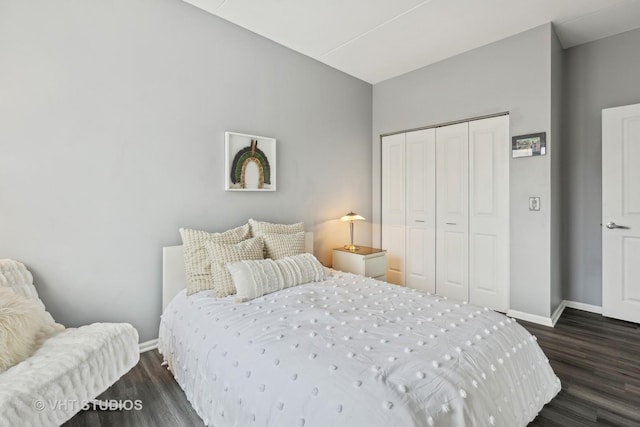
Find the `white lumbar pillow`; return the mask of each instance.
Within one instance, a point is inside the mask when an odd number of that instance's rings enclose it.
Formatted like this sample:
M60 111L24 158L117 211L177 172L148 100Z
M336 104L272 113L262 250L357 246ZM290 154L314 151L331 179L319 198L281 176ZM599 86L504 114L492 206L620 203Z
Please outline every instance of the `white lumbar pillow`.
M237 293L236 302L243 302L286 288L325 279L325 269L312 254L306 253L276 260L269 259L259 260L245 260L227 263L226 266L231 274Z
M32 355L37 349L45 337L45 332L48 328L45 322L44 308L35 302L4 287L0 287L0 372L4 371Z

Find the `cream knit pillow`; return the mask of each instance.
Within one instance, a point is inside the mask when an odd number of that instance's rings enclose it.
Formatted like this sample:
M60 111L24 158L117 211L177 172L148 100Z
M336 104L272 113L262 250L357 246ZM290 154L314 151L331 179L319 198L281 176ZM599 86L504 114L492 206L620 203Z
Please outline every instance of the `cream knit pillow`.
M281 224L258 221L249 218L248 222L250 226L251 234L254 237L259 236L263 236L266 234L293 234L301 232L304 232L304 223L302 222L291 224ZM265 243L264 256L265 258L270 257ZM303 244L303 250L304 248L304 242Z
M6 287L0 287L0 373L26 359L36 351L44 337L44 332L48 327L44 313L44 307L36 302L14 292Z
M247 239L250 237L250 229L248 224L220 233L210 233L205 231L182 228L179 230L182 238L185 268L187 281L187 296L203 290L213 289L213 279L211 271L211 263L204 244L211 241L219 243L230 244L235 244Z
M304 232L304 223L302 222L297 223L293 224L279 224L260 221L250 219L248 220L251 230L252 237L259 236L265 234L291 234L300 232Z
M303 232L292 234L265 234L261 235L263 239L266 253L266 257L276 260L297 255L304 253L305 245L305 233Z
M217 298L220 298L235 294L236 292L231 275L227 269L225 264L232 262L244 260L259 260L263 259L263 241L261 237L255 237L236 244L225 244L212 241L208 241L205 245L211 264L211 270L213 278L213 287Z

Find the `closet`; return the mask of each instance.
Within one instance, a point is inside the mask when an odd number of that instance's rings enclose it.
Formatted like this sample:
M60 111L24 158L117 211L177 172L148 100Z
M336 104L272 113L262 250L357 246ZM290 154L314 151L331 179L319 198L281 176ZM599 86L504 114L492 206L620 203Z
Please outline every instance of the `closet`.
M454 299L463 300L504 312L509 308L509 115L494 117L391 135L382 137L382 247L387 250L387 280L392 283L424 290Z

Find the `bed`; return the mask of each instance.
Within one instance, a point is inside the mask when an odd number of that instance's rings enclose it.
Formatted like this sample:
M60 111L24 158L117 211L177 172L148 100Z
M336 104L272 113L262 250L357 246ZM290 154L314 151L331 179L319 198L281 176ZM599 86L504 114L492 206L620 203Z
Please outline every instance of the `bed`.
M184 270L181 246L164 248L163 305L158 348L193 407L207 425L216 426L520 426L527 425L560 390L560 383L535 339L514 320L487 309L376 280L328 269L326 280L286 289L243 303L237 303L233 297L215 298L210 290L187 296L184 289Z

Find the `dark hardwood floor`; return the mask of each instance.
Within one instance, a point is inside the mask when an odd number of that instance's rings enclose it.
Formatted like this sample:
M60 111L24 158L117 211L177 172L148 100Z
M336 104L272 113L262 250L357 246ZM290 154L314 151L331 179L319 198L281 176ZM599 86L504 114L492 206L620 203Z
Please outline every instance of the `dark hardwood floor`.
M156 349L142 354L139 363L111 387L98 397L103 401L115 400L119 401L130 400L140 400L142 404L142 410L117 410L113 411L91 410L79 412L63 426L67 427L78 427L82 426L99 427L115 426L120 427L154 427L158 426L185 427L200 427L205 425L189 403L183 391L166 368L161 366L162 358Z
M640 325L606 318L595 314L566 308L555 329L520 321L522 325L539 338L538 342L550 360L552 366L562 383L562 390L555 399L546 406L529 426L640 426ZM140 363L102 395L100 399L131 400L142 400L143 409L139 411L85 411L78 414L64 425L68 427L87 426L204 426L202 422L190 405L181 389L167 370L160 366L162 360L156 350L142 353Z
M566 309L554 329L524 322L518 322L538 338L538 342L549 359L556 374L562 382L562 391L541 412L529 426L640 426L640 325L632 323L606 318L600 315L572 309Z

